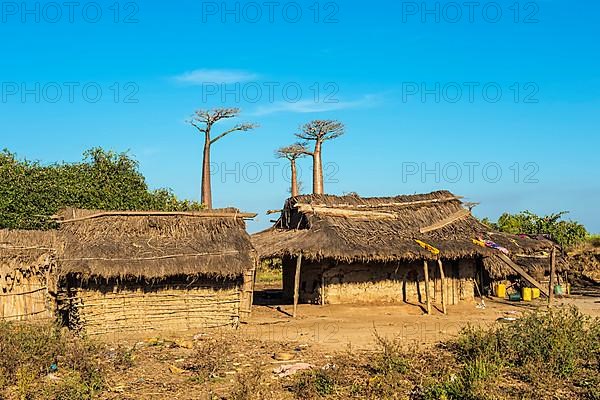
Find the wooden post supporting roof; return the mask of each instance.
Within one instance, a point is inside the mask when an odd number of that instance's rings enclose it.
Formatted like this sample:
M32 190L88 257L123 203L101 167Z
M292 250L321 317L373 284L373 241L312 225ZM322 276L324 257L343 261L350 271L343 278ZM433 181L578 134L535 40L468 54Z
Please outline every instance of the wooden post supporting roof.
M439 267L440 275L442 284L441 293L442 309L444 314L447 314L447 307L446 300L447 302L446 289L446 283L445 276L443 268L442 260L438 258L437 262Z
M533 285L539 289L541 293L548 297L549 297L549 293L547 289L540 283L532 277L521 267L512 261L509 257L501 253L497 255L503 261L526 280Z
M325 271L323 265L321 268L321 281L320 294L321 300L320 302L321 306L325 305L325 280L324 273Z
M426 304L427 314L430 315L431 313L430 295L429 284L429 277L428 264L427 260L424 260L424 270L425 286Z
M554 245L551 252L550 263L550 269L549 288L549 292L548 301L549 305L551 304L554 298L554 287L555 265L555 248Z
M243 275L243 279L242 290L240 296L240 320L244 321L250 316L252 309L253 297L254 293L255 275L256 267L258 261L255 261L255 267L252 269L244 271Z
M297 312L297 307L299 296L300 276L302 256L302 253L299 253L297 257L294 284L293 312L293 316L295 319Z

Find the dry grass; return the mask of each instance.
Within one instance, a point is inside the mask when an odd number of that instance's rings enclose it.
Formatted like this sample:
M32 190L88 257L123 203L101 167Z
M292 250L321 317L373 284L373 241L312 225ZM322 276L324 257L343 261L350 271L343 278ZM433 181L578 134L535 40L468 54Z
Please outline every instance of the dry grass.
M0 360L2 396L8 399L136 399L159 398L188 399L340 399L410 399L414 400L453 399L506 399L521 398L600 399L600 321L582 315L576 308L528 313L514 323L486 328L465 328L457 339L426 349L410 349L398 338L384 337L374 332L377 348L371 351L346 350L326 355L321 349L301 346L297 343L280 343L248 339L233 331L222 331L184 342L157 339L110 349L100 349L54 329L36 330L4 325L0 342L2 354L15 354ZM277 377L272 370L282 364L271 357L280 352L292 353L294 359L288 363L309 362L314 368L288 377ZM47 380L50 359L58 359L60 381Z
M99 348L91 342L75 337L71 333L52 324L30 324L0 323L0 387L0 397L24 399L92 399L104 386L104 375L99 356Z

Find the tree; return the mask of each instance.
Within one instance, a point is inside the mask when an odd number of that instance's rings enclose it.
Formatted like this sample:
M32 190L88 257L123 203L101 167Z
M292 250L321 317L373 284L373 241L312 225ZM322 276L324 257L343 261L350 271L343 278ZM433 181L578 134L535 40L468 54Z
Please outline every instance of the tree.
M285 158L290 161L291 171L291 187L290 192L292 197L298 196L299 192L298 185L296 160L305 156L311 154L306 147L305 143L296 143L291 145L279 148L276 152L276 158Z
M543 234L549 234L554 241L564 247L568 247L579 244L585 240L588 234L584 226L576 221L561 220L564 215L569 212L564 211L544 216L539 216L528 211L524 211L517 214L503 213L496 224L486 221L488 225L503 232L514 234L528 234L532 235Z
M178 200L169 189L150 190L143 175L139 171L137 161L127 154L94 148L85 152L83 161L72 163L58 163L47 165L19 159L7 150L0 152L0 228L21 229L44 229L53 228L55 224L47 218L62 208L69 207L102 210L196 211L202 208L199 203Z
M213 125L221 120L234 118L238 116L240 112L239 108L219 108L212 110L197 110L188 123L197 129L204 137L204 143L202 171L201 196L201 203L208 209L212 209L212 195L211 184L210 161L210 152L212 144L233 132L240 131L248 131L257 127L257 124L244 123L235 125L234 127L223 132L213 137L212 132Z
M300 127L301 132L296 134L298 138L309 141L314 141L315 145L312 153L308 153L313 156L313 194L323 194L324 189L323 178L322 155L322 146L324 142L339 137L345 133L345 128L342 123L334 120L314 120Z

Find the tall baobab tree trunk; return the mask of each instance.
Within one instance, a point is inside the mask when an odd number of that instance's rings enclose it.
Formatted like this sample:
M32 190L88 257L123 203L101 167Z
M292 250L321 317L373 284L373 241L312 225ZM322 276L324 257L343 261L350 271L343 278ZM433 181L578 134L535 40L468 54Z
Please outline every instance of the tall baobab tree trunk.
M209 133L207 133L205 137L205 141L203 155L202 179L201 192L201 201L204 206L208 209L212 209L211 181L210 160L210 146L211 146Z
M242 132L252 130L258 125L246 123L237 124L233 127L211 138L211 131L214 124L222 120L238 117L240 110L237 108L220 108L212 110L196 110L192 116L188 123L197 129L199 132L204 134L205 138L202 169L201 200L205 208L212 209L211 173L210 152L212 144L220 140L233 132Z
M300 127L301 132L297 133L295 137L308 141L315 141L314 151L309 154L313 156L313 194L323 194L324 190L324 184L323 169L321 155L323 142L336 138L344 134L345 129L343 124L337 121L331 120L314 120Z
M296 161L297 160L294 159L290 160L291 164L291 196L294 197L298 196L299 192L298 185L297 176L297 172Z
M323 194L323 174L321 154L322 142L318 139L315 144L313 155L313 194Z
M275 156L278 158L283 158L287 159L290 163L291 173L291 186L290 193L292 197L299 196L299 186L297 172L297 167L296 160L311 154L306 147L304 143L295 143L295 144L279 148L275 152Z

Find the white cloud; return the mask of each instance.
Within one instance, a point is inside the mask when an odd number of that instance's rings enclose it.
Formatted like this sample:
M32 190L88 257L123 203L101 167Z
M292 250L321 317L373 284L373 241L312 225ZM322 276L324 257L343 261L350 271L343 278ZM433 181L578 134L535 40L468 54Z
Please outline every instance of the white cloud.
M299 113L314 113L361 108L375 106L379 101L379 96L370 94L356 100L329 102L317 102L309 100L302 100L295 102L277 102L264 106L260 106L251 113L258 116L282 112Z
M242 70L218 69L196 69L198 70L189 71L174 77L174 80L180 83L191 85L201 85L207 83L212 83L227 84L250 81L258 78L258 75L254 73Z

